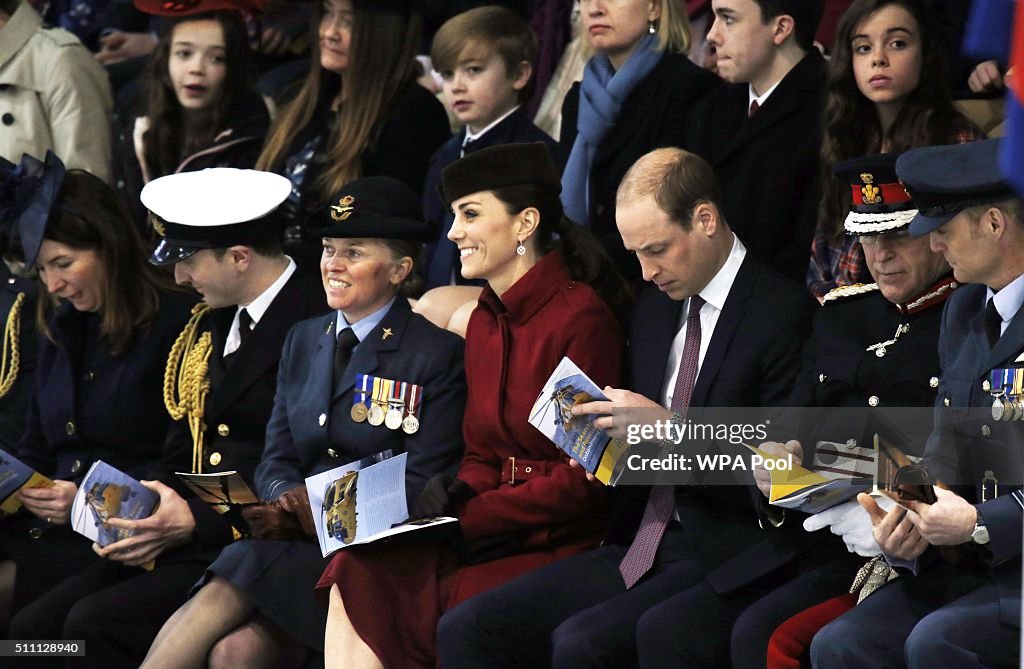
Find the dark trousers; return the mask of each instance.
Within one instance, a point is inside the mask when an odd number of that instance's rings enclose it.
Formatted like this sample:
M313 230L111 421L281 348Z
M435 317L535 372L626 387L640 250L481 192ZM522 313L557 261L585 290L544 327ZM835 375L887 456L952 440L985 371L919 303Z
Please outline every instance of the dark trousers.
M447 669L483 667L621 667L636 664L636 625L641 616L652 606L680 592L703 578L705 570L696 560L687 558L657 563L651 573L630 590L626 590L618 567L626 551L622 546L606 545L598 549L551 564L470 599L445 613L438 625L438 649L441 665ZM677 540L680 533L669 531L662 545Z
M640 667L691 667L696 668L731 667L735 669L762 669L766 666L768 642L776 627L793 615L831 595L846 592L863 558L842 555L830 561L822 560L831 550L811 550L759 579L727 593L717 592L704 581L654 606L642 616L637 626L637 642Z
M825 627L815 636L811 646L812 666L824 669L840 669L857 667L922 669L940 667L1018 667L1020 635L1018 607L1016 628L1001 620L999 594L994 582L943 566L919 576L901 578L885 586Z
M32 658L25 661L25 666L34 669L49 667L93 667L109 669L138 667L163 624L186 600L191 587L203 574L207 560L161 560L153 571L149 571L104 560L75 574L17 613L11 623L11 637L18 639L84 640L85 658L55 659Z

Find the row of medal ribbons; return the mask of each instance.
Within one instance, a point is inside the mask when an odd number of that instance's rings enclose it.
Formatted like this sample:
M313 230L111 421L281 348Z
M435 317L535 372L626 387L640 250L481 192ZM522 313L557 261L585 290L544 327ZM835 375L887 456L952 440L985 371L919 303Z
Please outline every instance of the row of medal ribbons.
M363 374L357 374L356 378L351 416L355 422L366 422L374 426L384 425L391 430L401 429L407 434L413 434L418 431L420 424L418 416L421 409L422 393L422 386L416 384Z
M987 389L993 398L992 409L992 416L994 420L1013 421L1024 419L1024 368L1000 368L992 370Z

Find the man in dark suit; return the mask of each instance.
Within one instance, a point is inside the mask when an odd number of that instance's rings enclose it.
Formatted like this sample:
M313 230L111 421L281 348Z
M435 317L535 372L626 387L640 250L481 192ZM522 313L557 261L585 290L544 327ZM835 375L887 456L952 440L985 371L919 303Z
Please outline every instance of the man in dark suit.
M823 3L804 0L713 0L715 20L706 39L717 51L719 74L730 84L713 91L704 101L694 120L689 148L712 163L723 189L722 212L754 257L765 261L779 272L803 284L808 266L809 250L817 216L819 193L819 159L825 60L811 44L823 10Z
M618 226L626 248L636 253L646 280L656 284L639 298L632 328L632 390L606 388L609 401L578 406L574 411L603 414L596 424L617 436L607 413L638 407L661 419L679 421L688 407L782 405L797 373L800 347L810 325L811 301L804 291L751 257L720 214L718 186L710 166L697 156L678 149L659 149L642 157L623 179L616 204ZM765 530L759 529L752 485L693 487L686 486L620 489L620 526L599 549L555 563L479 596L446 613L438 629L440 657L445 667L547 665L575 667L604 663L623 666L636 659L635 630L641 615L651 606L705 578L727 555L764 540ZM664 500L678 515L661 538L647 543L650 506L663 507ZM764 573L771 565L750 564L748 573L732 576L738 587ZM653 564L634 557L641 544L647 544ZM668 515L662 514L660 529L664 530Z
M949 486L935 489L935 503L907 501L885 514L866 494L859 499L871 518L875 539L891 564L908 569L900 579L884 587L819 632L810 649L816 667L889 666L1018 666L1021 606L1022 482L1021 429L1011 420L1020 405L1024 335L1024 208L1000 175L998 161L999 139L969 144L927 148L908 152L897 162L897 171L920 210L910 227L911 234L930 234L931 247L945 256L959 282L974 284L959 289L946 306L940 334L939 356L943 368L935 407L935 427L926 445L924 462L932 478Z
M160 480L145 484L161 496L158 511L149 518L123 524L137 534L98 551L107 559L69 579L27 609L17 622L24 637L87 639L90 655L105 666L138 666L161 624L182 602L207 565L246 528L236 517L220 515L186 488L173 473L192 466L194 474L237 470L250 484L263 449L265 427L272 411L281 347L294 323L329 310L317 278L297 271L293 260L281 252L275 210L289 193L289 181L275 174L228 169L169 176L150 183L141 195L144 203L159 219L156 229L165 235L149 260L156 265L174 264L176 282L199 290L205 301L179 339L177 364L169 365L165 386L174 390L164 401L182 408L165 441L165 458L149 475ZM186 390L177 385L179 369L191 351L209 345L209 392L205 398L205 412L185 405ZM194 417L206 426L191 434L188 420ZM138 568L155 560L156 566L151 572Z

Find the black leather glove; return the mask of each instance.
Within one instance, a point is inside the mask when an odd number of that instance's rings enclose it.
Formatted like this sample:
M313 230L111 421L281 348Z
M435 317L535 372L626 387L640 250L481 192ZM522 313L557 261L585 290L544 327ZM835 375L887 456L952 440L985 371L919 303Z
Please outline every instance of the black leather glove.
M314 537L317 535L313 516L306 487L302 485L287 491L281 494L278 500L279 504L284 510L295 514L297 520L303 532L308 536Z
M295 514L282 508L278 502L270 502L245 507L242 511L242 515L249 526L253 539L282 540L294 540L301 539L306 536Z
M446 511L450 505L448 489L453 483L454 478L447 474L436 474L428 480L418 498L410 515L411 520L436 517L446 515Z

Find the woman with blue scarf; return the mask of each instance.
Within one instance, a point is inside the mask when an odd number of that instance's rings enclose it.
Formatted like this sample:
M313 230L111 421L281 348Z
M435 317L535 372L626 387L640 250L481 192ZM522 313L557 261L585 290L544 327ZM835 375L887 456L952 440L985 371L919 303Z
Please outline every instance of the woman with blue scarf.
M622 274L632 280L640 277L639 263L625 251L615 225L615 195L621 179L636 160L655 148L670 146L686 148L686 134L694 104L721 82L716 76L690 62L686 55L690 44L689 24L681 3L661 0L581 0L582 29L596 53L585 66L582 84L575 84L566 96L562 110L563 118L560 146L570 156L562 177L562 200L568 219L591 230L602 242Z

